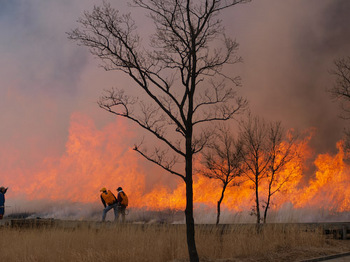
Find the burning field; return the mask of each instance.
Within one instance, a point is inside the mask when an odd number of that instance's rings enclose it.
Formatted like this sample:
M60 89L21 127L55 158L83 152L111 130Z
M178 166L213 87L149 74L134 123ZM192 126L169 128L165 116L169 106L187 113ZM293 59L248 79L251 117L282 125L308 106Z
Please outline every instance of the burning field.
M132 150L133 143L139 139L133 131L135 127L120 119L99 128L88 116L76 113L72 115L68 139L65 145L64 153L59 155L48 155L41 161L37 161L29 168L19 160L20 155L15 152L8 153L2 152L1 157L4 164L2 183L10 188L6 196L6 214L32 213L36 216L57 218L99 220L102 206L99 199L99 189L104 186L114 191L118 186L122 186L129 196L130 204L128 218L133 221L145 219L152 220L153 212L159 212L153 219L165 220L173 222L183 222L183 217L176 214L185 209L185 187L182 181L149 163ZM296 145L301 148L302 156L297 160L290 162L285 170L285 176L292 174L272 200L272 205L269 217L269 222L295 222L340 221L349 220L350 203L349 174L349 165L346 153L342 150L341 141L337 144L337 154L315 154L308 144L311 135ZM249 214L254 202L252 186L247 180L237 185L227 188L222 206L222 223L247 222L255 221ZM195 219L199 223L214 223L216 202L219 198L221 185L215 180L211 180L198 174L194 178ZM263 201L267 184L261 184L260 189ZM307 165L311 160L313 168Z

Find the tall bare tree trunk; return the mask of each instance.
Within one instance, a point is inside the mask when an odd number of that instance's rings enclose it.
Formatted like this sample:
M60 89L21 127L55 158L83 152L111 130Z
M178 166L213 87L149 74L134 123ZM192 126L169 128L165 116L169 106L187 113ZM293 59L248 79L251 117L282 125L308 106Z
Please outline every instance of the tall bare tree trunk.
M195 240L195 227L193 215L193 190L192 179L188 179L186 182L186 200L187 198L186 204L186 208L185 212L186 220L187 240L188 249L190 260L192 262L198 262L199 260Z
M192 139L187 137L186 142L186 198L186 208L185 213L186 221L187 243L190 260L192 262L199 262L199 257L197 251L195 240L195 227L193 213L193 188L192 165Z

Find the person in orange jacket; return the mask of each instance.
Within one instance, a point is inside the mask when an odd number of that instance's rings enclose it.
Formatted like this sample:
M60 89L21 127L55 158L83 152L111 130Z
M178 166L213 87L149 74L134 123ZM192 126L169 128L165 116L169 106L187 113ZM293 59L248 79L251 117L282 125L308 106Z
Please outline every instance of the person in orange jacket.
M104 222L108 211L112 209L113 207L115 217L115 221L117 220L118 216L118 210L117 206L118 202L117 199L113 193L109 190L108 190L104 187L100 190L101 194L100 197L102 202L104 206L102 217L102 222Z
M119 218L120 213L122 216L122 220L123 224L125 222L126 208L128 205L128 198L124 191L123 191L122 187L118 187L117 189L118 193L117 197L118 205L118 210L117 221Z

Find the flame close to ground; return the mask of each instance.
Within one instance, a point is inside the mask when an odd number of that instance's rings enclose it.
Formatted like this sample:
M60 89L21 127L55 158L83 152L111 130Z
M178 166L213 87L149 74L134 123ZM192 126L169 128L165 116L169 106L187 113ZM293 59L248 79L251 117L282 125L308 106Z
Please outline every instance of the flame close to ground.
M41 200L92 203L99 202L99 191L100 187L106 187L114 191L118 186L122 186L129 196L130 208L144 208L154 210L164 210L169 209L184 210L186 204L185 199L185 186L181 179L155 168L131 149L132 144L138 139L137 135L123 119L118 119L99 130L90 118L80 113L72 114L68 138L64 154L59 157L47 157L33 170L22 168L13 168L10 174L2 175L2 184L10 187L9 197L15 198L21 197L27 200ZM341 142L337 144L338 153L334 155L326 154L319 155L314 162L316 169L315 175L306 182L303 176L303 161L309 157L310 151L306 140L298 144L304 155L299 159L289 163L281 177L290 177L284 185L272 198L272 209L278 209L286 203L290 203L296 208L322 208L338 212L350 211L350 186L349 166L345 161L346 155L342 148ZM235 211L250 210L254 202L254 191L249 181L227 188L222 207L228 210ZM214 209L221 193L222 185L216 180L211 180L197 174L194 178L194 194L195 208L204 205ZM260 190L263 202L267 184L262 183Z

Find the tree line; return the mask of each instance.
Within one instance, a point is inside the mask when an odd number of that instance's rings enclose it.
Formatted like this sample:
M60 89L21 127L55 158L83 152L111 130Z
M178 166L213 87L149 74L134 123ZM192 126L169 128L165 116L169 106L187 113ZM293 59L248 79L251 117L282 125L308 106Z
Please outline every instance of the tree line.
M247 119L240 121L238 134L235 135L230 127L226 125L219 126L215 135L215 140L209 144L203 155L201 163L203 168L198 172L209 178L219 180L222 186L219 200L217 202L217 215L216 224L220 223L220 207L224 198L225 192L228 186L239 186L243 183L249 183L254 195L254 204L251 214L256 217L256 224L267 223L267 215L272 203L273 196L285 188L298 170L288 164L294 161L299 167L301 164L300 147L301 137L297 132L284 129L281 122L267 122L260 117L248 114ZM261 189L260 186L264 181L268 188ZM261 195L265 196L261 201Z

